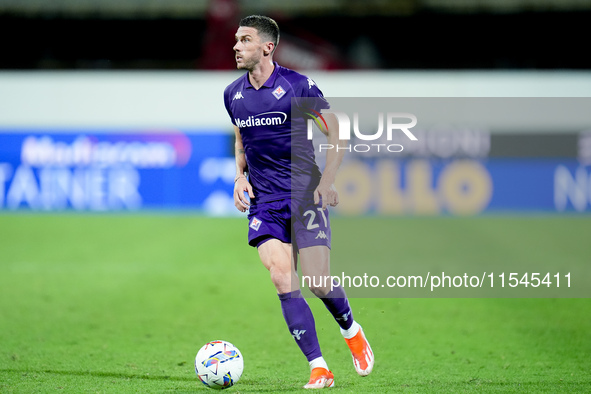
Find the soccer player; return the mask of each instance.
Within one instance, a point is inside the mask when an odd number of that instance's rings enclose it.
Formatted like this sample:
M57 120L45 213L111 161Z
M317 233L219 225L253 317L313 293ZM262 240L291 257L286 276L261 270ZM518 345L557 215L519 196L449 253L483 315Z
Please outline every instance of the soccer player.
M274 20L266 16L252 15L241 20L235 36L235 58L238 69L247 70L245 74L226 87L224 94L224 103L234 126L235 136L236 174L234 192L234 204L241 213L248 211L249 225L248 239L250 245L257 248L261 261L270 273L270 277L277 291L282 311L290 333L309 362L311 376L304 388L321 388L334 386L334 377L322 355L316 332L314 317L298 285L297 269L298 257L303 275L328 276L331 234L328 207L338 205L338 194L333 184L344 152L329 152L323 173L316 165L312 142L305 139L304 145L292 151L291 97L309 97L320 103L314 110L319 112L329 106L313 79L276 64L272 58L279 41L279 27ZM351 351L355 369L360 376L367 376L375 365L373 353L361 327L353 318L351 308L343 288L329 283L324 286L309 286L310 290L322 300L340 327L341 332ZM327 113L324 118L328 127L323 131L334 146L338 145L338 123L335 115ZM292 187L292 167L295 168L294 160L298 160L297 169L298 179Z

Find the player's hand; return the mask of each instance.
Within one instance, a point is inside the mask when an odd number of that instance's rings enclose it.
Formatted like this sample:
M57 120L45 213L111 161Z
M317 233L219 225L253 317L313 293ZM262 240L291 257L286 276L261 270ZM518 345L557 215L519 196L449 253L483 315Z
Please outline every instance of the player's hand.
M325 210L328 205L333 206L337 206L339 202L338 193L334 185L335 184L324 185L321 181L320 183L314 192L314 203L317 204L322 200L322 209Z
M254 198L253 190L251 185L245 177L240 177L235 183L233 196L235 205L237 209L241 212L245 212L250 206L250 201L245 197L245 192L247 192L250 199Z

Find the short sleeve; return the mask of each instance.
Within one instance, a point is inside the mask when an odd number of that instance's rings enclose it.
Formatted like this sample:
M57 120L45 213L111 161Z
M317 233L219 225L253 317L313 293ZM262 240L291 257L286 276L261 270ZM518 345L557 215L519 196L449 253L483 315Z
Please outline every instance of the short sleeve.
M313 100L306 100L306 102L310 107L319 112L321 112L321 110L331 108L329 103L324 96L323 92L320 89L314 80L309 77L304 77L306 78L304 82L301 87L302 89L302 97L309 98Z
M232 123L232 124L236 125L235 122L230 105L231 102L230 97L230 87L227 87L224 91L224 105Z

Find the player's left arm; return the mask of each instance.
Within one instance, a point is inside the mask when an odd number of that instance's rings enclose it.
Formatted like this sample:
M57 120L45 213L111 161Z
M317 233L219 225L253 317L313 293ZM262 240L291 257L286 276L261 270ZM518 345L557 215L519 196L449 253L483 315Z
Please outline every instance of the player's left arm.
M236 171L235 183L233 195L236 208L241 212L245 212L249 209L250 201L246 199L245 192L248 193L249 198L253 200L254 196L252 186L249 182L246 175L247 169L247 165L243 143L239 128L234 125L235 139L235 149Z
M318 185L314 192L314 201L317 205L322 199L322 209L326 209L326 205L335 206L339 203L338 193L334 185L337 173L343 159L345 149L336 149L337 146L343 145L339 139L339 126L338 121L335 115L331 113L327 113L322 115L326 122L327 126L327 130L322 130L327 137L327 142L335 148L327 150L326 163L322 176Z

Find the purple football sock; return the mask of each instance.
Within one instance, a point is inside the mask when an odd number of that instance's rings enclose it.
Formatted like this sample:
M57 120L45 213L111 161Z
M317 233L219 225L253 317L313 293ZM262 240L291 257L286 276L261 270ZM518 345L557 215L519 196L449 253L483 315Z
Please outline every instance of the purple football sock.
M353 315L346 295L344 289L340 286L335 286L326 296L321 298L326 307L333 316L341 328L346 330L350 328L353 322Z
M289 329L290 333L309 362L322 356L316 332L314 318L307 302L302 296L300 290L288 293L278 294L281 304L283 315Z

